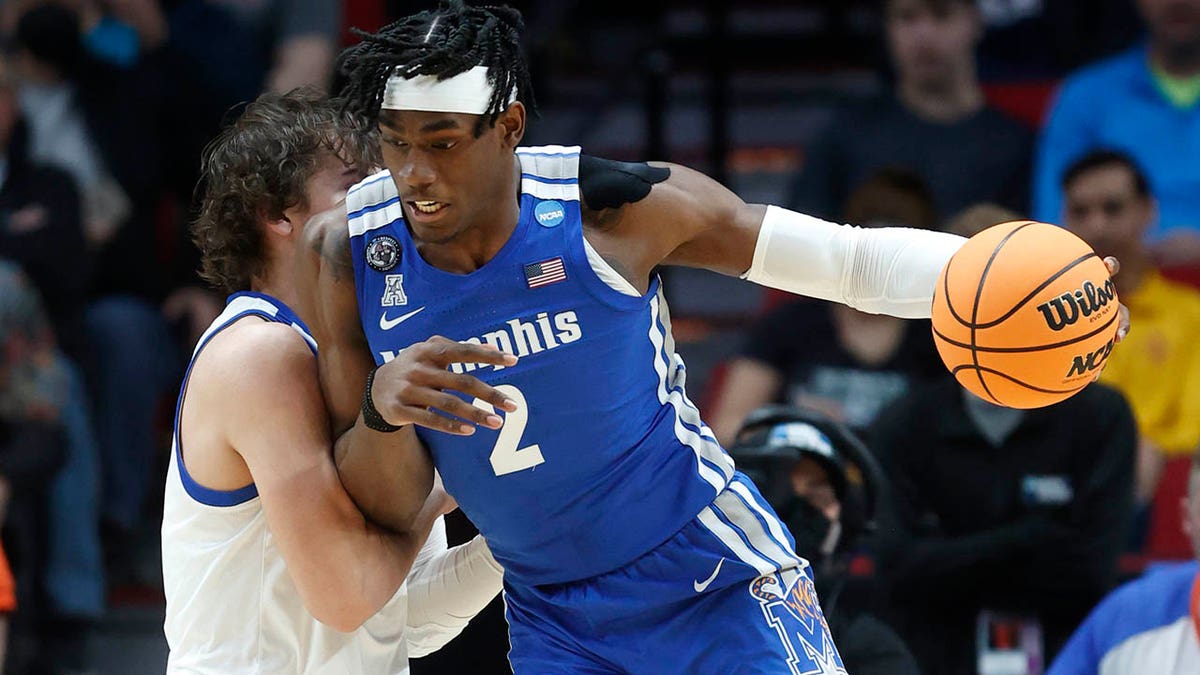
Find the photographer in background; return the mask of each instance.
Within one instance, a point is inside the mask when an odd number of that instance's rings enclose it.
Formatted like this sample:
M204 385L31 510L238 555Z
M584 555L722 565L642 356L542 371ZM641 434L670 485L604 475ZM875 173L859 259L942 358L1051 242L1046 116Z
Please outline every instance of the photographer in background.
M773 405L756 409L747 417L729 450L741 470L752 478L795 537L796 552L811 564L818 596L848 672L858 675L916 675L919 671L907 647L894 631L875 617L837 603L848 579L850 554L860 536L874 527L875 513L884 479L868 450L850 430L820 412L796 407Z

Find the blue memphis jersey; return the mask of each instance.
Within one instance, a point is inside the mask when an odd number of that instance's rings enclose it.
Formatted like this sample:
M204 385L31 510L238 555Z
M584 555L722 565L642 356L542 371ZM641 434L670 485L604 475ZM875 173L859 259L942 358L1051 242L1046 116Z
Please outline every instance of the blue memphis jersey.
M684 390L685 366L675 352L669 314L657 278L644 296L622 294L602 279L596 269L611 271L584 242L578 180L579 148L553 147L518 149L522 172L519 221L509 240L492 260L468 275L453 274L432 267L422 259L407 228L396 187L387 171L369 177L348 192L347 205L361 322L377 363L389 362L402 348L437 335L460 341L497 346L521 357L516 367L453 365L455 371L468 373L501 390L520 405L499 431L479 428L473 436L461 437L421 428L418 433L431 452L446 487L486 539L509 576L534 585L584 579L622 566L666 541L715 499L734 475L734 464L705 425Z

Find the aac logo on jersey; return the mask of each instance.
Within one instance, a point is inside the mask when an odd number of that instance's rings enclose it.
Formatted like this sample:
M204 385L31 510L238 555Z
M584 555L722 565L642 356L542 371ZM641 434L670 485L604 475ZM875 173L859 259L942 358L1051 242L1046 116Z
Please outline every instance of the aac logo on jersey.
M368 244L365 251L365 258L370 267L380 272L388 272L398 264L401 254L401 248L399 242L393 237L389 235L380 235L372 239Z
M389 274L385 276L385 288L381 300L381 307L391 307L404 306L408 304L408 300L403 287L403 275L395 274Z

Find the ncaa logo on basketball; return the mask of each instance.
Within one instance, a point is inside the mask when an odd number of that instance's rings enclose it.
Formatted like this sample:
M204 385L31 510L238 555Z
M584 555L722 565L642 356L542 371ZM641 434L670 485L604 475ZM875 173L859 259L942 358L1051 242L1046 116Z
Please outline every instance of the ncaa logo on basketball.
M382 235L374 238L368 243L365 253L366 261L372 269L381 272L386 272L394 268L400 260L401 250L399 243L395 238L389 235Z
M1080 355L1074 357L1071 367L1066 376L1066 379L1087 374L1100 368L1104 365L1112 351L1116 340L1110 340L1103 346L1100 349Z
M534 209L535 218L540 225L547 228L552 228L562 223L565 219L565 207L558 201L551 200L539 202Z
M1102 287L1098 287L1090 281L1086 281L1080 289L1065 293L1036 307L1042 314L1049 328L1054 331L1062 331L1065 327L1075 324L1081 316L1087 318L1097 313L1111 302L1115 296L1115 287L1110 278Z

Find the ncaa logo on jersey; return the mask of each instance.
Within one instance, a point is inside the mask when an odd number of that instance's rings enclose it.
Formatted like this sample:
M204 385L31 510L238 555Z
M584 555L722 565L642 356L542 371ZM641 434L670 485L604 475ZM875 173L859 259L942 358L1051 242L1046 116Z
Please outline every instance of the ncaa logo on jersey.
M387 272L394 268L400 260L401 250L399 242L393 237L389 235L382 235L374 238L368 243L365 252L366 261L372 269L381 272Z
M381 307L394 307L407 305L408 301L403 286L403 275L395 274L389 274L385 276L385 288L381 300Z
M552 228L562 223L565 219L565 208L560 202L552 200L539 202L534 208L535 218L540 225L547 228Z
M827 623L820 609L814 585L807 572L800 572L799 577L788 591L780 572L756 578L750 585L750 592L759 602L767 623L774 628L789 654L789 666L793 675L830 675L846 673L844 664L834 645Z

